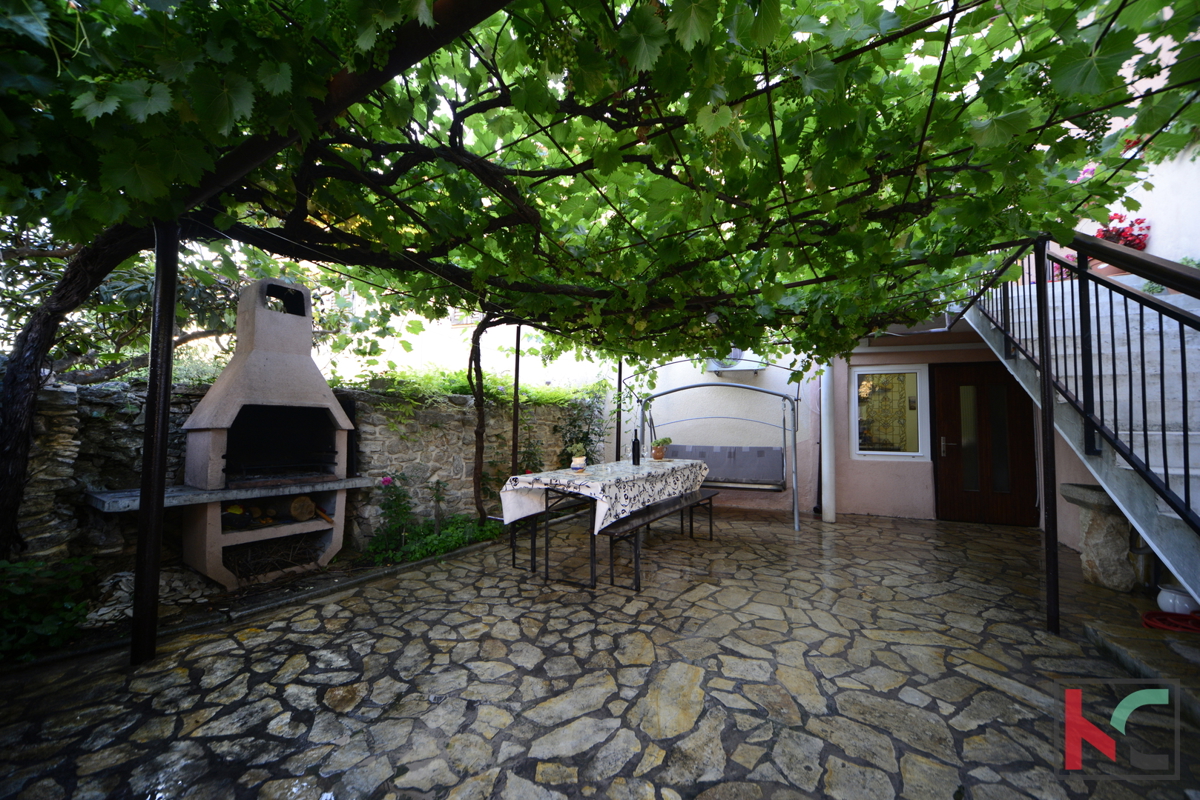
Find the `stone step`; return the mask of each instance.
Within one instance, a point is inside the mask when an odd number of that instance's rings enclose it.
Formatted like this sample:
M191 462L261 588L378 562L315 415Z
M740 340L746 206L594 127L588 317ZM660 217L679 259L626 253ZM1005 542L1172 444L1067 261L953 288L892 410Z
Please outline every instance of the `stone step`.
M1155 296L1155 299L1174 307L1200 314L1200 299L1182 294L1163 293ZM1032 287L1027 291L1022 287L1010 293L1010 309L1014 311L1023 311L1036 308L1035 294ZM1090 296L1091 305L1103 310L1113 306L1122 310L1125 306L1125 298L1115 292L1109 293L1102 289L1098 298L1094 289ZM1068 293L1072 301L1064 303L1061 299L1057 284L1052 290L1049 297L1052 308L1070 308L1077 305L1077 291ZM1136 279L1137 283L1127 283L1130 287L1141 290L1142 280ZM1128 302L1131 309L1140 304L1131 298Z
M1187 504L1190 500L1190 505L1193 510L1200 510L1200 469L1193 467L1190 476L1185 476L1182 467L1169 469L1165 476L1160 465L1154 468L1155 473L1162 477L1167 484L1169 489L1175 493ZM1156 496L1156 506L1159 513L1177 519L1181 518L1170 507L1161 496ZM1115 463L1120 469L1132 471L1133 467L1118 456Z
M1183 432L1185 424L1185 407L1179 398L1168 398L1165 404L1157 397L1148 397L1145 403L1136 394L1132 405L1124 392L1114 401L1108 387L1106 387L1102 404L1099 390L1095 395L1096 413L1107 426L1125 438L1131 430L1162 430ZM1186 408L1186 427L1191 432L1200 432L1200 402L1190 400ZM1066 399L1058 395L1059 408L1066 405Z
M1156 429L1147 431L1135 430L1121 433L1121 438L1130 443L1131 448L1149 464L1157 468L1163 464L1164 444L1166 455L1166 462L1170 468L1182 467L1184 462L1185 436L1184 431L1160 430ZM1189 467L1200 474L1200 431L1189 431L1186 438Z
M1115 362L1118 366L1131 363L1138 364L1143 360L1149 365L1157 366L1160 360L1177 369L1182 362L1181 354L1185 355L1191 373L1198 365L1191 363L1200 359L1200 334L1193 339L1189 338L1186 344L1181 344L1178 337L1170 337L1164 342L1165 347L1159 348L1157 336L1145 339L1144 346L1135 339L1132 349L1122 340L1115 349L1107 336L1100 340L1093 340L1091 355L1094 363L1101 361L1107 366ZM1064 339L1060 336L1051 341L1051 354L1062 360L1070 361L1081 360L1084 352L1078 339ZM1017 341L1025 349L1037 354L1037 338L1018 337Z

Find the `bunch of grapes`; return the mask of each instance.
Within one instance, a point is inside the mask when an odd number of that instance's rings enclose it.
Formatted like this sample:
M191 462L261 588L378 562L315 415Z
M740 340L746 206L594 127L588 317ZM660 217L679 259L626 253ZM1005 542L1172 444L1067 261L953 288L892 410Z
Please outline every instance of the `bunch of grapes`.
M576 66L578 59L575 44L575 33L565 20L555 20L539 31L540 35L531 45L531 54L536 60L545 64L548 72L554 75L568 73Z
M727 127L722 127L715 132L708 140L708 147L710 158L710 164L715 169L720 169L723 155L731 149L732 145Z

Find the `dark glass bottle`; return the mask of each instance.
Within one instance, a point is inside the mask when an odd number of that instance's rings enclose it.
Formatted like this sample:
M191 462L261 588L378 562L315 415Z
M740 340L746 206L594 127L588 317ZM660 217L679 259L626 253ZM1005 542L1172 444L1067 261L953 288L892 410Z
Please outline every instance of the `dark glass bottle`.
M635 430L633 437L631 448L631 457L633 465L640 465L641 455L641 444L638 438L637 432Z

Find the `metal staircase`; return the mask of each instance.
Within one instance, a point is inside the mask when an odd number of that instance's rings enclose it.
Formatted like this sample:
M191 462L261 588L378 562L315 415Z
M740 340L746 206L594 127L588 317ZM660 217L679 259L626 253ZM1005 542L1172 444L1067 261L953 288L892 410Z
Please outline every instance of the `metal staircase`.
M1040 406L1043 396L1053 396L1053 424L1163 563L1195 597L1200 601L1200 271L1078 233L1069 248L1052 254L1046 241L1039 239L1034 253L996 272L981 287L965 316ZM1089 268L1108 265L1130 273L1123 276L1102 275ZM1041 362L1049 363L1049 385L1042 386ZM1160 294L1141 291L1148 281L1164 288ZM1049 518L1054 498L1046 498Z

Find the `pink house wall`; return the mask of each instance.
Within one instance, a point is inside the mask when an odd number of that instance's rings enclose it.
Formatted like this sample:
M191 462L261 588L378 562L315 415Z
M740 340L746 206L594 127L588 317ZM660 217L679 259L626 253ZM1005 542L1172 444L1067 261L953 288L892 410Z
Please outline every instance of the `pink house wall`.
M848 360L835 360L834 369L836 471L837 475L836 506L838 513L847 513L909 518L936 519L933 463L927 460L867 460L853 458L851 453L850 388L849 383L850 367L916 364L981 362L998 360L979 337L964 326L966 330L949 333L931 333L908 337L894 337L872 340L869 352L855 351ZM928 386L923 386L922 391L928 392Z
M1055 434L1055 445L1056 475L1058 483L1078 483L1098 485L1096 480L1075 452L1056 429ZM1057 499L1058 541L1077 551L1080 549L1081 528L1080 523L1081 508L1064 500L1060 494ZM1060 405L1055 413L1071 413L1063 411ZM1041 524L1044 530L1044 513Z
M834 403L837 486L836 508L838 513L924 519L936 519L933 461L877 460L856 459L851 456L849 367L951 363L994 362L999 360L975 333L964 325L952 333L930 333L872 340L869 346L852 353L849 360L837 360L820 380L834 380ZM806 392L804 408L813 413L801 413L802 432L797 454L800 513L809 513L819 501L817 493L819 446L818 390ZM715 504L738 508L782 511L791 510L791 493L722 491ZM1084 464L1056 432L1056 466L1059 483L1096 483ZM1080 537L1079 508L1058 497L1059 542L1078 550ZM1036 416L1038 408L1029 401ZM802 429L810 425L807 436Z

